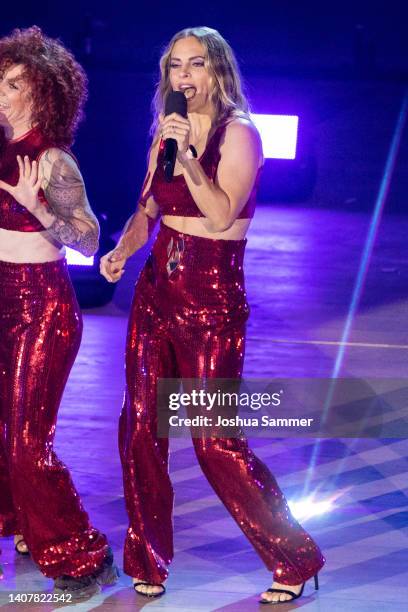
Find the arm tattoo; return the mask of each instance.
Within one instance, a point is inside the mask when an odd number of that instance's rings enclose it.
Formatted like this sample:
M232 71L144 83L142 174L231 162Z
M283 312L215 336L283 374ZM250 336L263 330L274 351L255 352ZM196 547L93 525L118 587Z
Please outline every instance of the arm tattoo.
M99 234L99 227L98 222L89 205L86 194L85 186L80 172L76 164L68 154L60 151L56 159L52 159L48 150L42 160L46 183L44 187L44 192L49 209L55 219L47 230L50 235L59 242L72 248L87 256L94 254L98 248Z
M149 227L149 217L144 211L139 209L130 217L126 223L121 236L115 249L120 255L127 258L144 245L150 236Z
M146 206L151 195L150 187L146 189L151 173L148 172L141 191L136 212L128 219L123 230L115 250L120 257L127 258L131 256L149 240L158 220L158 216L153 218L145 212Z

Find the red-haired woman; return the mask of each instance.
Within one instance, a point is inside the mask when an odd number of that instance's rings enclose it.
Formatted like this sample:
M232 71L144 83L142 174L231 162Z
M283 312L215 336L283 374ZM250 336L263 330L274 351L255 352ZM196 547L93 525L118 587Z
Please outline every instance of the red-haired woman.
M151 253L137 283L129 322L126 357L126 395L120 422L120 448L124 477L125 498L130 522L125 547L125 571L133 577L135 590L142 595L156 597L166 592L163 583L173 556L172 527L173 490L168 473L168 439L157 437L157 378L241 378L244 358L245 326L248 315L243 269L246 234L254 212L257 180L263 159L259 134L250 119L233 51L217 31L205 27L183 30L172 38L161 59L161 77L156 94L155 137L150 151L149 172L138 210L128 223L116 248L101 259L101 272L112 283L121 277L126 259L146 242L157 219L162 216L162 223ZM291 601L302 594L305 581L316 575L325 562L320 549L292 516L283 495L268 468L254 455L244 438L202 437L193 439L199 463L211 485L274 576L272 588L262 594L263 603ZM179 145L173 181L166 183L159 134L165 139L174 138ZM184 91L187 98L188 119L175 113L159 120L165 98L171 90Z
M15 535L16 552L30 554L44 575L55 579L55 591L78 598L98 592L100 584L116 580L116 569L105 536L91 526L72 482L68 469L59 461L53 449L57 412L66 382L80 345L82 326L81 314L68 276L64 244L88 256L97 251L99 235L98 222L89 205L82 177L76 161L69 151L87 94L87 79L82 69L71 54L58 41L45 37L38 27L18 30L0 40L0 491L0 535Z

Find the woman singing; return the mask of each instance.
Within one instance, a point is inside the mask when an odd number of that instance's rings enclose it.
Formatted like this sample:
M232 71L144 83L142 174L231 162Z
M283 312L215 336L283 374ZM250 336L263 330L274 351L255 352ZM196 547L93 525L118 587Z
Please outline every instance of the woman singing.
M174 36L161 58L161 77L155 97L156 112L148 171L138 209L128 222L116 248L101 259L101 272L110 281L115 283L121 277L125 261L148 240L156 220L161 216L161 225L151 253L137 283L129 321L126 355L126 396L120 420L120 449L124 478L125 497L130 524L125 545L124 570L133 578L135 591L145 596L156 597L165 593L164 581L173 555L172 526L173 491L168 472L168 439L157 437L156 383L158 378L220 378L239 379L243 372L245 327L249 312L244 288L243 261L247 231L254 213L257 181L263 160L259 135L250 119L233 51L216 30L203 27L183 30ZM271 473L249 448L245 438L197 437L193 441L200 466L215 491L274 576L272 588L262 594L263 603L287 601L301 596L305 582L321 569L325 560L316 544L291 515L284 497ZM163 117L164 100L171 90L184 92L188 102L188 119L176 113ZM163 141L169 138L177 140L178 150L173 181L166 182L163 167Z
M88 203L82 177L75 159L69 150L80 118L87 91L87 77L72 55L59 42L45 37L38 27L15 31L11 35L0 40L0 491L0 535L15 535L16 552L31 555L43 574L54 579L55 592L77 598L89 596L99 591L99 585L114 583L118 574L105 536L91 526L66 468L57 457L53 449L57 412L67 379L79 348L82 329L81 314L68 276L64 244L88 256L97 251L99 235L98 223Z

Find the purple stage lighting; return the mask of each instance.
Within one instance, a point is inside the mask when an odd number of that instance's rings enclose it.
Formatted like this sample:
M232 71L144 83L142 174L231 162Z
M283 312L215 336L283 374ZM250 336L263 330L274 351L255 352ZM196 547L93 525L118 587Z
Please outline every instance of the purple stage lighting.
M265 158L286 159L295 159L298 134L298 127L299 117L294 115L280 115L258 114L251 113L251 118L259 131L261 136L264 156Z

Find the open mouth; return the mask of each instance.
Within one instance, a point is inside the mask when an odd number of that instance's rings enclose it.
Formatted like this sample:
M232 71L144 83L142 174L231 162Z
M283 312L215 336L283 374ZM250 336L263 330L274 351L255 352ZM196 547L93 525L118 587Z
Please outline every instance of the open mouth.
M195 97L197 91L195 87L191 85L187 85L185 86L181 86L180 89L184 94L187 100L189 100Z

